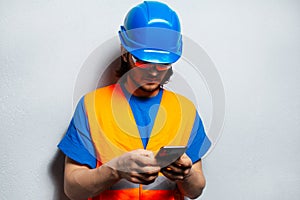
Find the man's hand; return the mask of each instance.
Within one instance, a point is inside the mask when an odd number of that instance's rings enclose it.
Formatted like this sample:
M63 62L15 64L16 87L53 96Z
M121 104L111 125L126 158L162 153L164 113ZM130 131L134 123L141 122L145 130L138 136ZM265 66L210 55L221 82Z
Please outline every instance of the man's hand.
M181 193L182 194L192 199L194 199L200 196L205 186L205 179L202 171L202 167L201 160L197 161L193 165L191 159L185 154L183 154L178 160L168 166L161 169L161 171L164 175L165 176L171 180L176 182L178 188Z
M161 168L157 165L156 161L152 152L146 150L140 149L129 152L127 153L126 153L119 157L114 159L106 164L117 171L120 177L120 178L124 178L129 181L134 183L143 184L149 184L155 181Z
M190 158L185 154L183 154L180 158L171 164L166 167L162 168L161 171L163 174L165 176L170 179L170 180L175 181L183 180L190 175L191 170L192 166L192 162Z

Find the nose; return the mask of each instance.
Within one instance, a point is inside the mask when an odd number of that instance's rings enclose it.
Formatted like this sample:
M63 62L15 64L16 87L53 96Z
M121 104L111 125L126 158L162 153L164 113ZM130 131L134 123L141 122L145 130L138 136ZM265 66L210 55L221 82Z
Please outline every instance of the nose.
M149 69L149 73L153 76L157 76L158 72L157 68L155 64L153 64Z

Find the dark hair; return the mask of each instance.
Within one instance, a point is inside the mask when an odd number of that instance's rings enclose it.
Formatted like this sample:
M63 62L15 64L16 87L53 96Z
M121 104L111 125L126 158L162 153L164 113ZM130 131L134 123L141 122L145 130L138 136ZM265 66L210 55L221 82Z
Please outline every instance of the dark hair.
M130 70L130 68L129 64L125 61L124 60L122 56L120 57L121 61L120 68L116 70L116 75L117 77L122 79L121 77L125 74ZM170 78L173 74L172 66L167 72L165 76L162 81L161 86L164 86L162 85L167 84L170 79ZM127 53L126 57L128 55Z

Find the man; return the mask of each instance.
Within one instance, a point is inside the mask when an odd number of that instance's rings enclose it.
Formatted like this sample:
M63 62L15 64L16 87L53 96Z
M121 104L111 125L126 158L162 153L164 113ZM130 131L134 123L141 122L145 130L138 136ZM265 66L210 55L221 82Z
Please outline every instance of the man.
M120 78L118 83L106 87L100 88L85 95L79 102L67 132L58 146L66 155L64 185L67 196L72 199L118 199L122 200L131 199L182 199L186 196L192 198L198 197L205 186L205 179L202 171L201 158L209 148L211 143L206 136L201 120L193 104L185 97L163 89L163 85L168 81L172 74L172 64L180 58L182 51L182 37L180 33L180 24L177 14L166 5L162 3L153 1L145 1L130 10L119 33L121 44L121 66L117 73ZM158 163L155 155L161 146L180 145L187 146L186 152L175 161L164 166Z

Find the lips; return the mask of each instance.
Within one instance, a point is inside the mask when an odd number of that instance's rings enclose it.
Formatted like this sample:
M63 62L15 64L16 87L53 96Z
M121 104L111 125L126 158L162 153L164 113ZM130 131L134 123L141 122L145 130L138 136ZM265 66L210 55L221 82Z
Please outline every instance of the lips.
M146 76L142 78L144 79L144 80L148 82L160 82L160 79L156 76Z
M150 83L156 83L154 84L160 83L160 80L158 79L151 79L147 78L149 79L144 79L145 82Z

